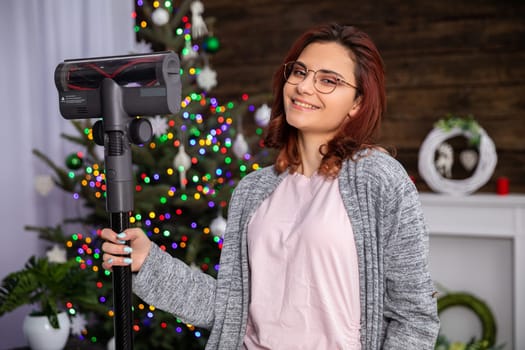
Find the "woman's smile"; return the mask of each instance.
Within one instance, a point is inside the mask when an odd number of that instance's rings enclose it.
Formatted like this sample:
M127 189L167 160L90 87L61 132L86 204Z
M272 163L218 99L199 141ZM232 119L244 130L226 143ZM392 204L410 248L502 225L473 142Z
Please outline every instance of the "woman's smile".
M315 110L319 109L319 107L302 100L296 99L292 99L293 106L294 105L300 107L303 109Z

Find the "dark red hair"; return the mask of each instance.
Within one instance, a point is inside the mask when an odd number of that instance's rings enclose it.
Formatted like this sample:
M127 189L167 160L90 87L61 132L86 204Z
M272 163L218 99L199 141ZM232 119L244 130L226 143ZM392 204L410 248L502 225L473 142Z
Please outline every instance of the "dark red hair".
M335 24L327 24L309 30L300 36L293 45L284 59L283 63L296 60L307 45L316 42L334 42L340 44L349 50L352 59L355 63L355 75L357 87L356 98L359 99L360 107L356 115L343 125L333 139L321 147L320 151L323 155L319 173L332 178L338 174L344 160L353 157L359 150L374 147L374 140L378 135L381 119L386 109L386 101L384 77L384 63L375 45L367 34L354 27ZM297 129L289 125L284 114L283 88L285 83L283 64L275 73L273 80L273 94L274 98L269 125L265 138L265 146L279 150L275 164L276 170L280 173L288 169L292 172L296 171L301 162L298 144Z

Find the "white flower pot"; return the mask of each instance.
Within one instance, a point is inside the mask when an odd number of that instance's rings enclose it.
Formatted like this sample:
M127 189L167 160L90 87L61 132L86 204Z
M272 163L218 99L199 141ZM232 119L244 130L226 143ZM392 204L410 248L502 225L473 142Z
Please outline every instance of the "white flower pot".
M23 332L29 344L29 347L33 350L62 350L66 345L70 332L70 321L68 316L65 312L58 313L58 319L60 328L56 329L51 326L46 316L35 316L27 315L24 320L23 325Z

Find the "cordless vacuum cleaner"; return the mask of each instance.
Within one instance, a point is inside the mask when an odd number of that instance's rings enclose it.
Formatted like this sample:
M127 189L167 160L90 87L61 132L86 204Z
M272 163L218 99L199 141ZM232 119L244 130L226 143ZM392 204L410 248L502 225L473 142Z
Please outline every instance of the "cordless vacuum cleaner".
M131 55L65 60L55 68L55 84L58 89L60 112L65 119L77 119L100 118L93 126L93 134L95 142L104 147L106 187L106 209L108 213L110 226L116 233L121 232L128 228L130 216L134 208L134 178L132 169L131 144L142 144L150 140L152 135L152 128L147 118L137 117L161 114L173 114L179 112L181 99L180 62L175 52L168 51L149 54ZM129 350L133 349L132 324L132 302L131 267L113 267L113 284L115 347L119 350Z

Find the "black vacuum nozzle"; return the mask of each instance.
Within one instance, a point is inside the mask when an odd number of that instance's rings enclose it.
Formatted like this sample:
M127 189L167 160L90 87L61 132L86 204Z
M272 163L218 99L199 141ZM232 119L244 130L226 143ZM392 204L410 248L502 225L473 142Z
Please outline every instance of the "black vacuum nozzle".
M123 91L123 98L122 105L129 116L140 115L167 114L179 112L180 107L181 94L180 65L178 56L174 52L168 51L149 54L101 57L67 60L59 64L55 70L55 84L59 93L59 102L61 115L67 119L84 119L101 117L101 103L100 88L104 79L111 79L119 85Z

